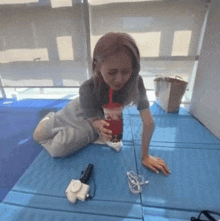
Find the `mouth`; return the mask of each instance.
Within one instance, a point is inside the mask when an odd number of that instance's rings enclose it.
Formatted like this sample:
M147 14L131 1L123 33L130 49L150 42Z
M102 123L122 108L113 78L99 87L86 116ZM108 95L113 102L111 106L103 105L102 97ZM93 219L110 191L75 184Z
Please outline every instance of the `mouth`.
M119 89L124 85L119 84L121 85L113 85L114 88Z

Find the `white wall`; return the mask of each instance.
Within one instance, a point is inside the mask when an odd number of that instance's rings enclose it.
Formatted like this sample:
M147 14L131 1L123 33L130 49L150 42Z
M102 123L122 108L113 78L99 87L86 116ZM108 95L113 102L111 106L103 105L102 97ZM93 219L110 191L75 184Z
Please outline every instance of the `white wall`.
M210 10L208 18L207 23L203 44L200 56L198 66L193 93L191 105L189 110L191 114L197 118L201 122L215 135L220 139L220 4L219 0L211 0Z

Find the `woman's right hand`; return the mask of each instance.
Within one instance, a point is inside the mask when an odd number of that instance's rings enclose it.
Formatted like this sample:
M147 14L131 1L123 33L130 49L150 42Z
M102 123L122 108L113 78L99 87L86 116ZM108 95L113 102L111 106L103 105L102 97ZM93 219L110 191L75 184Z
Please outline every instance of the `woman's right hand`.
M107 128L109 125L109 123L104 120L95 120L97 121L93 121L93 126L101 133L103 140L107 141L111 140L112 136L111 133L112 135L112 131L106 128L105 129L105 125Z

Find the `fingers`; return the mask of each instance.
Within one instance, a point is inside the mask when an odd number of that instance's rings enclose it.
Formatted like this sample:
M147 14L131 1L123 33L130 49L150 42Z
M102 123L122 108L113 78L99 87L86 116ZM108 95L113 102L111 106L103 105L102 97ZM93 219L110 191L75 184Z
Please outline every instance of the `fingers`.
M159 174L159 170L160 171L166 176L169 174L167 173L171 173L165 162L161 159L160 158L149 155L149 157L144 161L144 165L156 173Z
M162 171L162 173L166 176L167 176L167 172L166 171L162 165L158 165L157 168L158 170ZM159 173L158 172L158 174L159 174Z
M162 174L171 173L165 162L161 159L159 158L157 158L158 162L158 163L162 166L161 171L164 173Z
M107 122L103 120L101 120L102 125L101 128L101 132L105 133L106 134L112 134L112 131L104 127L104 126L108 127L110 124Z
M148 167L157 174L159 174L159 172L155 167L151 166Z
M111 140L112 139L112 135L108 135L105 133L101 133L104 140L107 141Z
M108 127L110 124L107 122L103 120L101 120L102 125L100 129L102 136L105 141L108 141L112 139L112 134L111 136L112 132L112 131L104 127L104 126Z
M107 128L110 124L104 120L101 120L101 122L103 126L107 126Z

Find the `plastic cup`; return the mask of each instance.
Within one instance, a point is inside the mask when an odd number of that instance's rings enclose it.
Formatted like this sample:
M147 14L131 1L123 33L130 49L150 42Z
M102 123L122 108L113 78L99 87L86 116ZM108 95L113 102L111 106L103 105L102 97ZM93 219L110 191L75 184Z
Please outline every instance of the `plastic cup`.
M112 132L112 139L109 141L114 143L119 142L122 140L123 124L122 112L122 108L121 104L117 103L113 103L115 104L108 104L104 106L103 107L104 114L105 120L105 121L109 123L109 126L105 126L105 128L111 130Z

